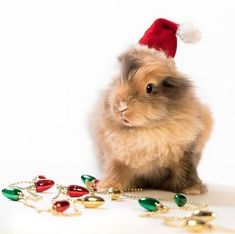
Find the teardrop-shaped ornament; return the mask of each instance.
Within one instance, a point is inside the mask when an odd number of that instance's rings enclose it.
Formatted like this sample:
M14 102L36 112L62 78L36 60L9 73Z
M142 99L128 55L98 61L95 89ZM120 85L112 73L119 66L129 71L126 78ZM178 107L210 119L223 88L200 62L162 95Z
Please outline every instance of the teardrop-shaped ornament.
M213 221L211 220L215 219L216 215L216 213L214 212L203 210L197 210L193 211L191 215L188 217L190 218L194 219L193 218L202 220L202 221L206 222Z
M96 208L100 206L105 203L104 199L98 196L93 195L89 195L82 199L78 199L78 203L79 202L86 208Z
M173 198L175 203L176 203L178 207L183 207L187 202L187 198L184 194L178 193L176 194L175 194L174 198Z
M8 187L10 188L5 188L2 190L2 194L9 199L15 201L19 201L23 196L23 195L20 189L14 188Z
M69 208L70 204L67 200L59 200L61 201L56 201L53 205L53 207L52 207L54 211L59 212L63 212Z
M157 211L159 206L161 205L159 201L156 199L148 197L141 197L138 201L141 206L149 211Z
M196 219L191 219L187 220L185 224L185 228L190 232L197 232L195 233L202 232L207 232L211 229L211 225L208 224L202 220Z
M85 174L81 176L81 179L84 184L88 183L86 182L91 182L96 179L96 178L90 175Z
M77 185L70 185L69 187L68 185L67 191L67 195L71 197L80 197L89 193L89 190L81 186Z
M54 182L53 180L43 179L41 180L39 180L34 183L36 192L43 192L50 189L52 186L53 188Z

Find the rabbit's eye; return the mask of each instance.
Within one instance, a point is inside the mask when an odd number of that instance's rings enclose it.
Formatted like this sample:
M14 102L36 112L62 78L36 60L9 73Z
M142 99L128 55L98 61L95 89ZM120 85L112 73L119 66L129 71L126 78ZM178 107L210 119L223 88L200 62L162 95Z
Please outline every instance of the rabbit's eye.
M154 89L154 85L152 84L148 84L146 87L146 91L148 94L152 93Z

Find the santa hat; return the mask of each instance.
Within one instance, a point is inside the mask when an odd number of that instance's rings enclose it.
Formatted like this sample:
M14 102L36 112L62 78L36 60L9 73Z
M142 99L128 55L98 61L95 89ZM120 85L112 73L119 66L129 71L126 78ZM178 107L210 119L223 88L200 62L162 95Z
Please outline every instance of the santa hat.
M154 22L139 41L140 44L148 46L149 48L153 48L157 50L162 51L169 57L174 57L176 52L177 46L177 36L186 43L196 43L200 38L200 33L194 25L190 24L184 24L180 25L163 18L159 18Z

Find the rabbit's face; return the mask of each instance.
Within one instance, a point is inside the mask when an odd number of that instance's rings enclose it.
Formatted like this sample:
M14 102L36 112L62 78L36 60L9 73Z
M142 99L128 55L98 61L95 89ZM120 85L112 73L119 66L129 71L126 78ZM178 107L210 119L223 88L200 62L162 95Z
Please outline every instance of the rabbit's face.
M114 82L110 91L109 102L109 108L114 119L121 124L130 127L148 127L155 126L170 117L172 112L179 102L182 102L182 98L186 96L191 87L190 82L181 76L176 70L172 59L168 58L160 52L156 53L149 52L149 50L131 50L124 54L119 59L121 66L121 71L117 78Z

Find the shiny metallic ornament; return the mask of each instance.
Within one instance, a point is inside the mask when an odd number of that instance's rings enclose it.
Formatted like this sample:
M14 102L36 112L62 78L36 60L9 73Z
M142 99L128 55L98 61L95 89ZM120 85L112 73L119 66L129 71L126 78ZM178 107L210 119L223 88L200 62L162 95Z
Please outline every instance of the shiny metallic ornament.
M52 209L57 212L63 212L69 208L70 204L67 200L59 200L61 201L56 201L53 205Z
M211 229L211 225L210 225L203 221L198 219L188 219L185 224L185 228L190 232L200 232L209 231Z
M15 201L19 201L22 197L23 199L23 195L21 191L22 190L16 189L18 188L14 188L8 187L10 188L5 188L2 190L2 194L9 199Z
M39 180L34 183L36 192L40 193L48 190L55 184L53 180L45 179L41 179Z
M193 211L193 213L188 217L190 218L202 220L202 221L207 222L212 221L214 218L215 220L216 214L215 212L200 210L195 210L197 211Z
M175 195L173 199L175 203L176 203L178 207L183 207L187 202L187 197L183 194L178 193L176 194Z
M83 197L85 198L77 199L77 202L82 204L85 208L96 208L100 206L105 202L103 198L93 195L88 195L90 196Z
M71 197L80 197L84 195L89 193L89 191L85 188L81 186L77 185L69 185L67 188L67 195Z
M145 197L140 197L138 201L140 205L144 208L149 211L157 211L159 207L162 207L161 203L156 199L155 198Z
M117 188L112 187L108 189L108 194L112 200L117 200L122 196L123 192L122 190L121 192L121 190Z
M85 184L88 182L90 182L96 179L95 177L90 175L85 174L84 173L81 177L82 182Z

